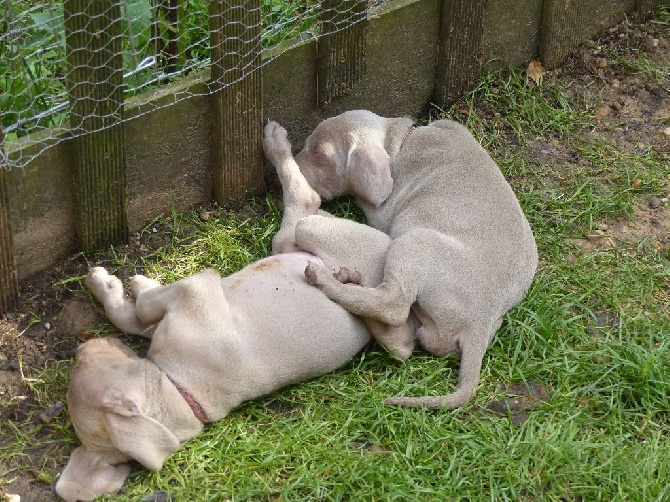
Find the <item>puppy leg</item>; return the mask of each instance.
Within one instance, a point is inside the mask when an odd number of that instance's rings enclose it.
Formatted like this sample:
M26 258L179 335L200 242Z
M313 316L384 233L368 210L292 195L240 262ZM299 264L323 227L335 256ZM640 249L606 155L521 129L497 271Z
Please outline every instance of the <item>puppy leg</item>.
M136 309L136 305L132 298L127 297L124 292L123 284L116 276L110 275L103 267L95 267L90 270L85 280L85 284L95 297L104 307L105 313L109 320L120 330L129 334L141 334L151 325L142 322L137 316Z
M167 312L179 309L189 314L194 320L208 322L209 316L219 320L228 316L228 305L221 286L221 279L219 273L211 268L200 273L164 286L153 287L144 291L137 297L136 304L137 317L143 322L149 324L154 324L163 319Z
M130 288L130 292L131 298L136 299L139 295L148 290L157 287L162 286L155 280L139 274L131 278Z
M302 217L316 214L321 202L320 197L309 185L300 171L298 166L293 157L286 130L276 122L269 121L264 128L264 138L263 145L266 156L275 168L282 186L284 210L280 229L273 239L272 244L272 254L278 254L300 250L295 242L295 226Z
M300 248L317 256L324 262L329 278L340 284L345 277L360 274L360 283L369 286L377 286L383 278L384 262L391 240L387 235L366 225L344 219L314 215L302 219L297 223L295 231L295 241ZM360 316L373 337L388 350L396 356L404 360L410 356L415 346L414 327L412 322L406 319L395 327L366 316ZM342 286L349 289L362 287L351 283ZM346 268L348 274L342 274Z
M329 269L318 264L310 264L305 271L305 275L310 283L317 286L332 300L336 302L353 314L374 319L393 326L399 326L406 322L410 313L411 304L415 301L417 285L415 281L403 284L397 280L385 278L384 282L375 287L352 286L340 283L332 274Z

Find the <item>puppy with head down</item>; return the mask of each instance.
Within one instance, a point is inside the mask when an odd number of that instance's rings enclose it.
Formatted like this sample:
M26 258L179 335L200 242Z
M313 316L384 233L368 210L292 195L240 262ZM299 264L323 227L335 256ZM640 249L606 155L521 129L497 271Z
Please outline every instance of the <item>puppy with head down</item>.
M448 396L389 398L387 404L452 408L460 406L472 397L478 384L483 356L505 313L523 298L534 276L538 259L534 237L515 195L491 157L464 127L452 121L440 120L423 127L415 127L410 119L381 117L369 111L357 109L323 121L307 139L304 148L294 159L310 185L326 200L344 194L353 195L365 214L369 225L387 234L392 241L384 258L383 277L370 287L355 287L338 280L327 267L314 263L305 271L308 279L344 308L377 325L372 335L400 358L408 358L415 338L429 352L440 356L450 353L460 354L461 360L458 387ZM406 340L391 337L393 344L386 343L386 334L409 321L415 330L405 331ZM290 145L287 141L281 146L290 154Z

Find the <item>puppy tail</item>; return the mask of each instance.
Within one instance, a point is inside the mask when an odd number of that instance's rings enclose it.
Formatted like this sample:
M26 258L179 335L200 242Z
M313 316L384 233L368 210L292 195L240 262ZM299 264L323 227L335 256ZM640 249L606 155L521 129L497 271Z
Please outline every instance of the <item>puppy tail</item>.
M483 336L472 336L472 334L477 335L478 331L474 329L469 336L463 336L461 346L461 358L459 383L455 391L449 395L441 396L406 397L392 397L384 400L384 404L388 405L406 407L425 407L429 409L450 409L457 408L469 401L474 396L479 381L482 362L490 338L500 324L497 324Z
M410 408L423 407L436 410L443 409L453 409L459 407L471 399L474 394L474 388L470 389L459 388L454 393L444 396L401 397L391 397L384 400L383 404L391 406L397 406Z

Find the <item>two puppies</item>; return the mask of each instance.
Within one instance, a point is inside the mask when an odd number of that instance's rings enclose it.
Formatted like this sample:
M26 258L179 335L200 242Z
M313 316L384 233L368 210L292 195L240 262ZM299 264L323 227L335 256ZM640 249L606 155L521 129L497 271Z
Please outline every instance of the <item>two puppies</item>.
M386 402L408 406L453 407L463 404L475 392L484 353L505 312L521 299L532 279L537 261L534 239L514 195L490 157L464 128L446 120L414 129L409 119L386 119L365 111L354 111L323 122L308 139L305 148L294 160L284 128L272 122L266 126L264 148L282 183L285 208L281 228L273 240L273 255L223 279L210 270L164 287L140 275L132 280L130 297L125 297L121 282L102 269L92 269L86 284L104 306L109 319L122 331L152 338L147 359L141 359L115 339L89 340L79 349L68 395L69 412L83 445L75 450L55 489L66 500L86 500L121 487L133 458L152 470L160 469L165 458L201 431L204 422L220 420L235 406L283 386L332 371L354 356L370 339L361 319L375 338L403 359L409 356L416 340L434 355L461 352L461 370L457 391L443 398L392 398ZM368 218L369 226L331 217L319 210L320 197L328 198L347 193L354 195ZM348 278L341 266L360 272L361 285L343 284ZM327 294L323 295L305 281L302 271Z

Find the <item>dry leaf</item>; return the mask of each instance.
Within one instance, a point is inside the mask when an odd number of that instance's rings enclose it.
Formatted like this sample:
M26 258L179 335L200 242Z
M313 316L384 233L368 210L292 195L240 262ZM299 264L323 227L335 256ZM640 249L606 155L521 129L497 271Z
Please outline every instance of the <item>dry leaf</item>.
M527 72L529 77L534 81L536 85L541 85L544 71L544 69L539 61L535 59L532 59L529 64L527 68Z
M94 337L93 336L90 332L83 330L82 330L77 333L78 338L83 341L87 341Z
M41 412L39 416L39 423L50 423L54 418L63 408L63 402L57 401L54 405L47 409Z
M602 119L609 115L611 111L611 107L603 105L596 109L594 113L594 117L598 123L599 122L603 120Z

